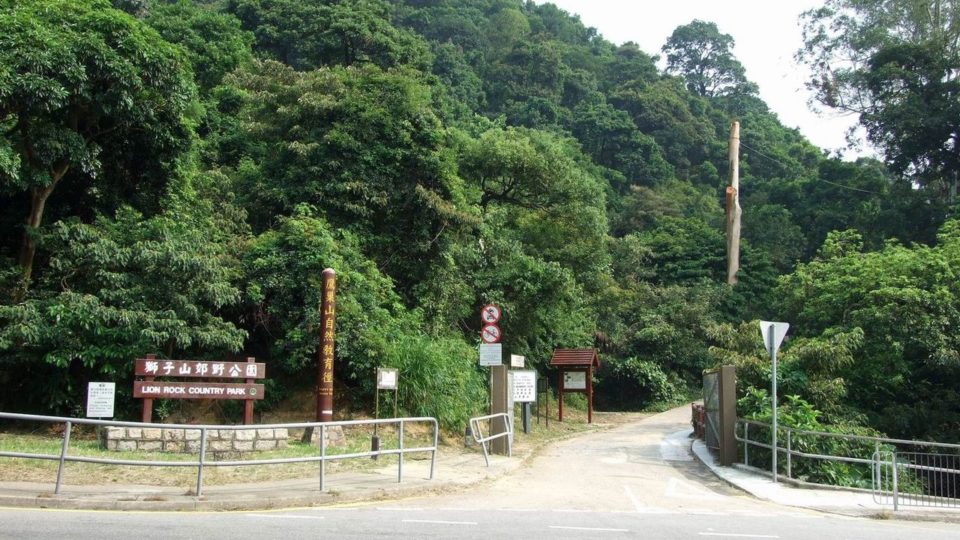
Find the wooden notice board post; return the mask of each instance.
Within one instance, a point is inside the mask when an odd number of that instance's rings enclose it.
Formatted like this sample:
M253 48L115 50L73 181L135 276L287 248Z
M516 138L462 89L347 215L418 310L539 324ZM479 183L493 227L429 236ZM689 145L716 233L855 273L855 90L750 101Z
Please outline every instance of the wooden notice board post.
M550 366L559 368L559 421L563 421L563 411L564 393L586 393L588 406L588 423L592 423L593 401L592 379L594 370L600 367L599 355L596 349L555 349Z

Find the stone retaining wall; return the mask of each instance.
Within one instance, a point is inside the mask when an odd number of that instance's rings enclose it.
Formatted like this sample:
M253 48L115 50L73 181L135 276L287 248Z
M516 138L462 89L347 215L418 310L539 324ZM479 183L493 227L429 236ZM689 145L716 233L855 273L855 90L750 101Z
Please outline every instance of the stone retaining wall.
M200 449L201 429L145 428L105 427L101 429L99 435L101 447L113 451L152 451L197 453ZM207 431L207 452L248 452L272 450L287 447L289 434L286 428L267 429L251 428L230 430L218 430L212 429Z

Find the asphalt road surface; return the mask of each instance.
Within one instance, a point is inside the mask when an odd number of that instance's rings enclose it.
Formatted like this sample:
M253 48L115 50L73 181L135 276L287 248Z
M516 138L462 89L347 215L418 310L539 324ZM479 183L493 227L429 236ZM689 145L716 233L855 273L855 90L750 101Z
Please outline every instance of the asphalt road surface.
M842 517L762 502L724 484L689 454L689 440L683 436L689 411L681 409L675 414L661 415L606 432L589 434L551 446L514 474L465 492L397 501L264 512L204 513L83 512L77 511L0 509L0 538L143 539L194 538L200 540L266 538L522 538L526 539L557 538L743 539L748 538L797 539L896 539L931 540L960 538L960 526L953 524L884 520Z

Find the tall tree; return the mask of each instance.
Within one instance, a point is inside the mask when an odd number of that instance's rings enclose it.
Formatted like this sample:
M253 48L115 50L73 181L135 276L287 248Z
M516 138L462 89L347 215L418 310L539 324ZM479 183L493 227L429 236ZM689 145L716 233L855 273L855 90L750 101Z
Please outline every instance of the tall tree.
M667 71L680 76L686 81L687 87L691 92L704 97L714 97L733 93L756 94L756 87L746 80L745 71L741 63L733 56L734 39L730 35L721 33L715 23L695 20L688 24L677 27L668 39L662 50L667 56Z
M960 88L957 67L960 63L960 0L828 0L824 7L804 12L804 45L796 57L810 66L813 72L808 86L814 90L816 102L829 108L857 114L869 140L884 151L888 165L916 182L937 187L950 199L955 199L960 165L957 149L960 142Z
M24 284L17 296L22 297L32 276L37 245L35 231L41 225L52 192L67 180L83 184L86 189L73 186L74 193L87 202L91 196L107 199L132 198L139 188L155 185L142 191L155 197L157 184L163 184L171 161L189 145L191 130L184 116L195 95L188 64L176 48L162 40L156 32L125 13L112 9L106 0L31 0L20 2L3 2L0 14L0 186L7 194L26 195L25 223L19 259Z

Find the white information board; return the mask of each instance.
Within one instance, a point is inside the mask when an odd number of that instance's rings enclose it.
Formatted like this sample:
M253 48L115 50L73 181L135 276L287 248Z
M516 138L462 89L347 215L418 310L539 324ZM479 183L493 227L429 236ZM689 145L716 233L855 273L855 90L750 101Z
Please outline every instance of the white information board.
M396 390L397 388L398 374L398 370L394 368L377 368L377 389Z
M88 382L86 416L94 418L112 418L114 415L115 391L115 383L111 382Z
M485 343L480 345L480 357L479 366L497 366L502 365L502 344L498 343L489 344Z
M587 390L586 379L586 372L580 371L565 371L564 374L563 388L566 390Z
M521 368L525 367L525 357L521 355L511 355L511 367L517 368Z
M515 370L510 372L513 377L513 402L523 403L536 402L536 386L537 372L534 370Z

